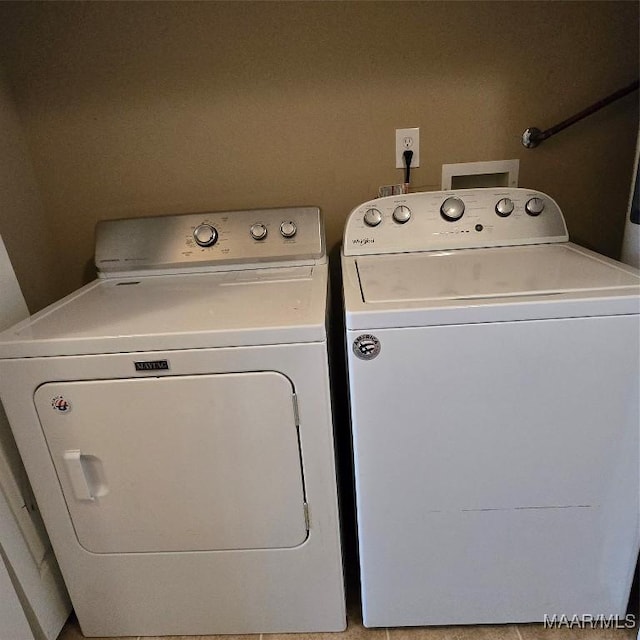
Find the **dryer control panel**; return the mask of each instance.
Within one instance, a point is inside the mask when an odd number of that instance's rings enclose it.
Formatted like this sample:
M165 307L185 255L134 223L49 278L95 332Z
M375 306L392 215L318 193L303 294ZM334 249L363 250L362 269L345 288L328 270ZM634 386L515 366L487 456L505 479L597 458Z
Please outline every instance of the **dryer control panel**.
M352 211L346 223L343 246L344 255L360 255L427 251L564 242L569 239L563 216L557 203L547 195L537 191L515 188L487 188L415 193L375 199L361 204Z
M322 215L318 207L289 208L197 213L102 221L97 224L95 262L101 277L120 276L124 273L164 272L168 271L229 269L239 264L243 268L252 263L310 264L326 258Z

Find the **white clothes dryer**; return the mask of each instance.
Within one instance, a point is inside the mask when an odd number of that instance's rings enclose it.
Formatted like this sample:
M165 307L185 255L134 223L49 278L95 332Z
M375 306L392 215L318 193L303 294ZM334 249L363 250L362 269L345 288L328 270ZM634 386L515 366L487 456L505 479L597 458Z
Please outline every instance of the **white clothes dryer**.
M333 631L345 628L345 609L327 357L327 265L321 215L316 207L165 216L101 222L97 227L96 256L100 278L0 335L0 385L4 404L84 635L89 636L196 635L230 633Z
M522 189L495 188L412 194L369 201L355 208L345 226L342 261L363 612L365 626L432 625L545 621L545 616L624 616L639 546L639 482L640 276L637 270L570 243L559 206L544 193Z

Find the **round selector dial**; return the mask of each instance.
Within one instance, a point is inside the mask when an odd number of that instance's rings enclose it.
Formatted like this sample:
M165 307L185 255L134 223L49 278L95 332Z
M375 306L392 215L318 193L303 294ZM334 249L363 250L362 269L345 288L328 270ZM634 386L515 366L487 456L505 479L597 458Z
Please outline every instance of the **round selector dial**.
M250 233L252 237L256 240L262 240L266 238L268 233L267 229L265 225L261 223L254 223L250 228Z
M410 220L411 216L411 210L406 206L402 205L397 207L393 212L392 216L394 221L400 224L404 224Z
M281 235L285 238L291 238L297 234L297 228L294 222L290 221L286 221L281 223L280 227L280 231Z
M509 198L501 198L495 206L495 211L498 216L503 217L508 217L514 210L514 205L513 201Z
M532 216L537 216L541 214L544 209L545 205L544 200L538 197L534 197L529 200L525 206L526 213Z
M209 247L214 245L218 238L218 232L214 227L208 224L200 224L193 230L193 237L197 245L204 247Z
M443 218L448 221L456 221L463 217L465 209L464 203L459 197L452 196L445 199L441 206L440 211Z
M374 208L370 208L365 212L364 217L364 222L369 226L374 227L378 225L382 222L382 215L379 210Z

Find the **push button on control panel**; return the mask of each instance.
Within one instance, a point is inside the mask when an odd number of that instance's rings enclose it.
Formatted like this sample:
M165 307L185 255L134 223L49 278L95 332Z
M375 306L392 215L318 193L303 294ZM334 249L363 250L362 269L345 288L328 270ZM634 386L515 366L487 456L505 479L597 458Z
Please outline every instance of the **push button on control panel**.
M197 245L204 247L214 246L218 238L217 230L212 226L208 224L200 224L194 229L193 234L194 239Z
M256 240L262 240L266 238L268 233L267 229L265 225L261 223L254 223L250 228L250 233L252 237Z
M404 223L408 222L411 217L411 210L406 206L402 205L395 208L392 215L394 221L400 224L404 224Z
M535 197L528 200L525 206L526 213L532 216L537 216L541 214L545 206L544 199Z
M281 223L280 228L281 235L285 238L291 238L297 234L297 228L294 222L290 221L286 221Z
M453 196L445 199L440 208L441 216L448 221L456 221L463 217L465 209L464 201L457 197Z
M374 227L378 225L382 222L382 215L379 210L374 208L370 208L365 212L364 217L364 222L369 226Z
M495 211L498 216L503 217L508 217L514 210L514 205L513 201L509 198L501 198L497 203L495 207Z

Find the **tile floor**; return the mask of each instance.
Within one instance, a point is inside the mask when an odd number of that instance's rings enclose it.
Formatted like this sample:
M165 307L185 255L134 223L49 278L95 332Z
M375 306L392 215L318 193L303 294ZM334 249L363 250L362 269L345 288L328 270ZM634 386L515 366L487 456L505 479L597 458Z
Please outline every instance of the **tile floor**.
M267 634L240 636L162 636L162 640L345 640L636 640L638 629L545 629L540 624L433 627L371 629L363 628L359 605L348 606L348 627L343 633L283 634ZM57 640L79 640L84 639L73 613ZM139 640L136 638L129 638L125 640ZM145 640L154 640L145 636Z

